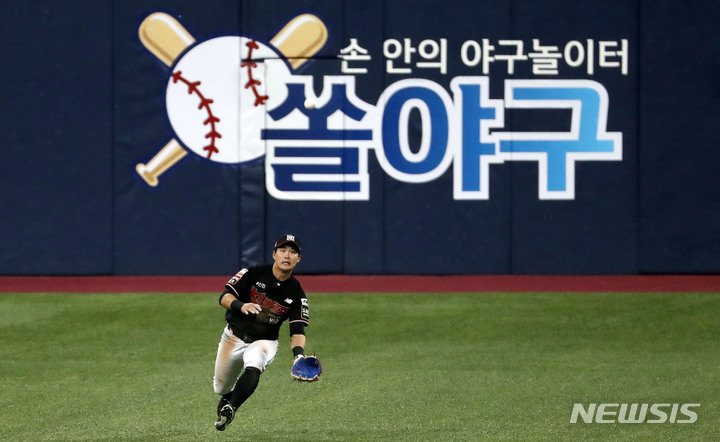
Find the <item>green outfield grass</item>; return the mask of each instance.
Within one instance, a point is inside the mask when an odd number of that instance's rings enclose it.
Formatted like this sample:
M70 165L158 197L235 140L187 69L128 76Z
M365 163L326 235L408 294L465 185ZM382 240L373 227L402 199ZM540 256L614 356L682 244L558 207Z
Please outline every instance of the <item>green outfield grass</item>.
M477 294L311 294L311 326L308 330L308 351L319 355L325 371L320 382L301 385L290 378L291 355L284 325L279 355L262 378L260 386L225 433L214 430L216 400L211 385L216 346L224 324L216 293L210 294L0 294L0 439L16 441L45 440L307 440L681 440L716 440L720 429L720 294L605 294L486 293ZM696 423L626 424L569 423L574 403L698 403Z

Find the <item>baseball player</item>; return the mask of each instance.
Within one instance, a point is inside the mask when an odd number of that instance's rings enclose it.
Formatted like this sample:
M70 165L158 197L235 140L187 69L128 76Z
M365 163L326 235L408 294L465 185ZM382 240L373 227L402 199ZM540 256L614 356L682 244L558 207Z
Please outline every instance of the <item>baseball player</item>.
M301 259L301 243L292 235L282 235L274 244L272 256L275 263L242 269L228 281L219 301L221 306L227 309L225 316L227 323L218 346L213 383L215 393L222 396L217 409L216 430L223 431L231 423L237 410L254 392L259 382L260 376L275 357L278 347L279 328L285 320L289 320L290 343L295 360L303 357L306 339L304 330L309 320L309 310L307 298L300 284L292 274L295 267Z

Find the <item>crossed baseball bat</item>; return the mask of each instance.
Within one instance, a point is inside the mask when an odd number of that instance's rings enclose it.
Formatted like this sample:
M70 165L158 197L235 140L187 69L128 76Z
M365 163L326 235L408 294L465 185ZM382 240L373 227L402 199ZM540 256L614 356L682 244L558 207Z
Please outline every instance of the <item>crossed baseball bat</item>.
M309 14L303 14L294 18L281 29L270 42L289 62L294 71L320 50L327 40L327 30L323 22L316 16ZM165 13L159 12L150 15L144 19L139 28L138 34L142 44L164 64L171 67L182 53L196 41L192 35L173 17ZM187 155L187 151L174 137L146 163L137 164L136 171L149 186L154 187L158 185L160 176Z

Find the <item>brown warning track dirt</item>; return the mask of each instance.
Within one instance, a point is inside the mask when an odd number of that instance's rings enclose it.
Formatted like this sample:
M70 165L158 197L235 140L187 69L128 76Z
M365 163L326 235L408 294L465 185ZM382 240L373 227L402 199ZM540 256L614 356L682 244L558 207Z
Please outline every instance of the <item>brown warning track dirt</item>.
M720 292L720 275L616 275L560 276L504 275L422 276L401 275L363 276L357 275L297 275L307 293L338 292ZM221 292L229 276L0 276L0 292L11 293L49 292L72 293L102 293L143 292L174 293Z

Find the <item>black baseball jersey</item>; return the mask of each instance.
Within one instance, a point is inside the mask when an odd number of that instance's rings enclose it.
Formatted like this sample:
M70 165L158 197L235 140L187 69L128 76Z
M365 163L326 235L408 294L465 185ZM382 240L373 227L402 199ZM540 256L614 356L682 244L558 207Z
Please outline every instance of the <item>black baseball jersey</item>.
M245 303L252 302L261 306L263 310L257 314L245 314L228 309L225 316L228 323L236 336L246 342L251 342L262 339L273 340L278 340L280 326L287 319L291 325L298 323L304 326L309 325L309 305L305 294L298 280L293 275L287 281L280 281L276 279L272 271L272 265L262 265L240 270L234 277L229 280L221 297L226 293L232 294L241 302Z

